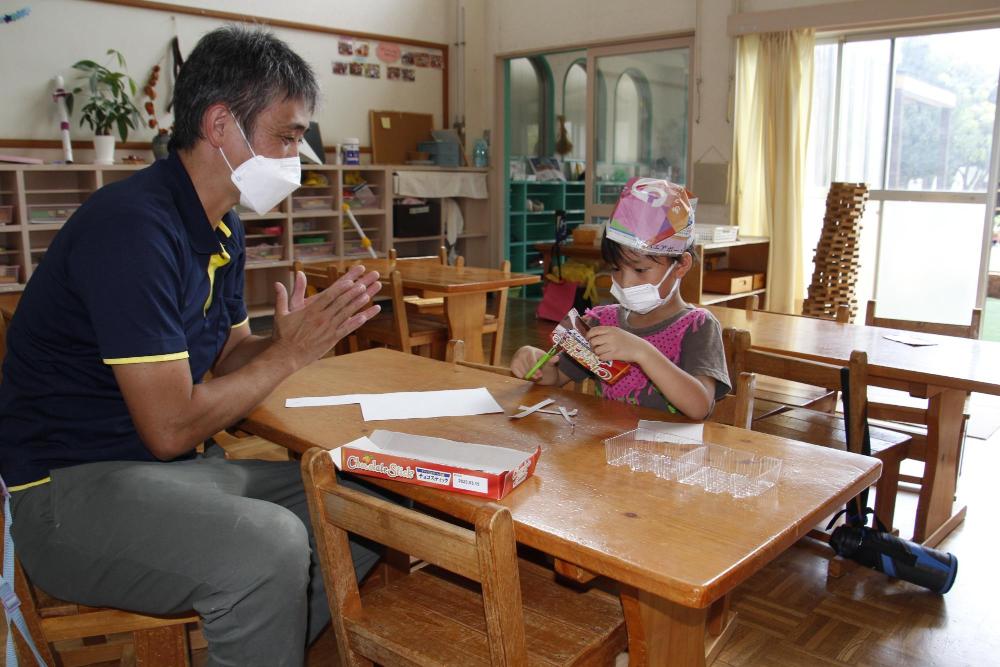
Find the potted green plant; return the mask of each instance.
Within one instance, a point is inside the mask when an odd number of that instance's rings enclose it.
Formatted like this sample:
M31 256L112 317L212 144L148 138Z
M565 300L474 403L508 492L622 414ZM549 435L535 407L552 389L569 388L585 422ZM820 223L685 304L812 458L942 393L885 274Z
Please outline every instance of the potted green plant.
M95 164L113 164L115 140L114 131L125 141L130 129L136 129L141 121L139 111L132 101L137 89L134 80L123 71L115 71L92 60L80 60L72 66L81 73L77 79L87 79L87 85L74 88L73 95L67 96L67 104L72 114L73 96L86 90L89 94L87 102L80 110L81 116L80 125L88 124L95 133L94 143L96 156ZM111 63L115 61L122 70L126 70L126 63L122 54L114 49L108 49L107 54Z

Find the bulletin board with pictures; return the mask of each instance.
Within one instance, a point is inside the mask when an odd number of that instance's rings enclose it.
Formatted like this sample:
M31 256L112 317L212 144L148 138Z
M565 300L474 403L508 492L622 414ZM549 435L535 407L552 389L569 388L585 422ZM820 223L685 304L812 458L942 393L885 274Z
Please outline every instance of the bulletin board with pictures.
M424 47L414 47L404 44L385 41L376 42L369 40L350 37L339 37L337 43L337 56L332 63L332 74L339 76L352 76L370 79L385 79L393 82L409 84L418 84L441 76L445 67L443 51Z
M445 127L443 99L447 82L446 63L443 43L440 50L427 44L414 45L399 41L369 39L352 36L337 36L332 39L332 50L327 71L320 76L330 83L323 88L326 105L338 107L338 116L350 113L350 124L337 125L332 137L358 136L365 145L370 135L368 116L370 110L390 109L402 112L433 115L433 127ZM328 134L324 126L324 138Z

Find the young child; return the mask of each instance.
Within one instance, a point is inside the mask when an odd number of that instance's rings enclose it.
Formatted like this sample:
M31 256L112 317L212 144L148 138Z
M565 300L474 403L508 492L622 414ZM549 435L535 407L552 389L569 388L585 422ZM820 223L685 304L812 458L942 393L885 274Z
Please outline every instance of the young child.
M620 360L633 365L626 375L612 385L599 380L599 393L606 398L680 412L693 419L705 419L711 412L715 402L731 390L724 354L720 324L709 311L688 305L680 298L679 285L693 263L693 207L684 188L665 180L633 179L627 183L606 228L601 250L604 259L612 268L612 294L620 304L594 307L586 312L587 322L592 325L587 338L601 361ZM530 378L542 384L562 384L583 379L588 372L565 354L557 355ZM545 352L527 345L516 352L511 364L514 375L522 378Z

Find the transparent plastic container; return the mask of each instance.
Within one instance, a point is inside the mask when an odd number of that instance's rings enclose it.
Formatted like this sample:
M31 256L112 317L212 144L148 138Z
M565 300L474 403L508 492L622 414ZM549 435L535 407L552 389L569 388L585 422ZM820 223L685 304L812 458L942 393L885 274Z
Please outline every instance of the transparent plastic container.
M637 429L604 440L606 461L610 465L627 467L634 472L651 472L658 478L700 488L709 493L730 495L737 499L756 496L777 485L783 462L779 458L762 456L716 444L697 442L667 433L642 429Z
M332 210L333 206L333 196L301 196L301 197L292 197L293 211L299 212Z

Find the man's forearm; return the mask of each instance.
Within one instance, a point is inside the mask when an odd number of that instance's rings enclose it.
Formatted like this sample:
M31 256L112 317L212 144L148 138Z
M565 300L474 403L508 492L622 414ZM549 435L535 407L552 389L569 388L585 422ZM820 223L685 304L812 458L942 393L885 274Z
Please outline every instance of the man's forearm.
M242 339L240 343L213 367L213 375L217 377L229 374L243 367L271 346L272 339L268 337L250 335Z

